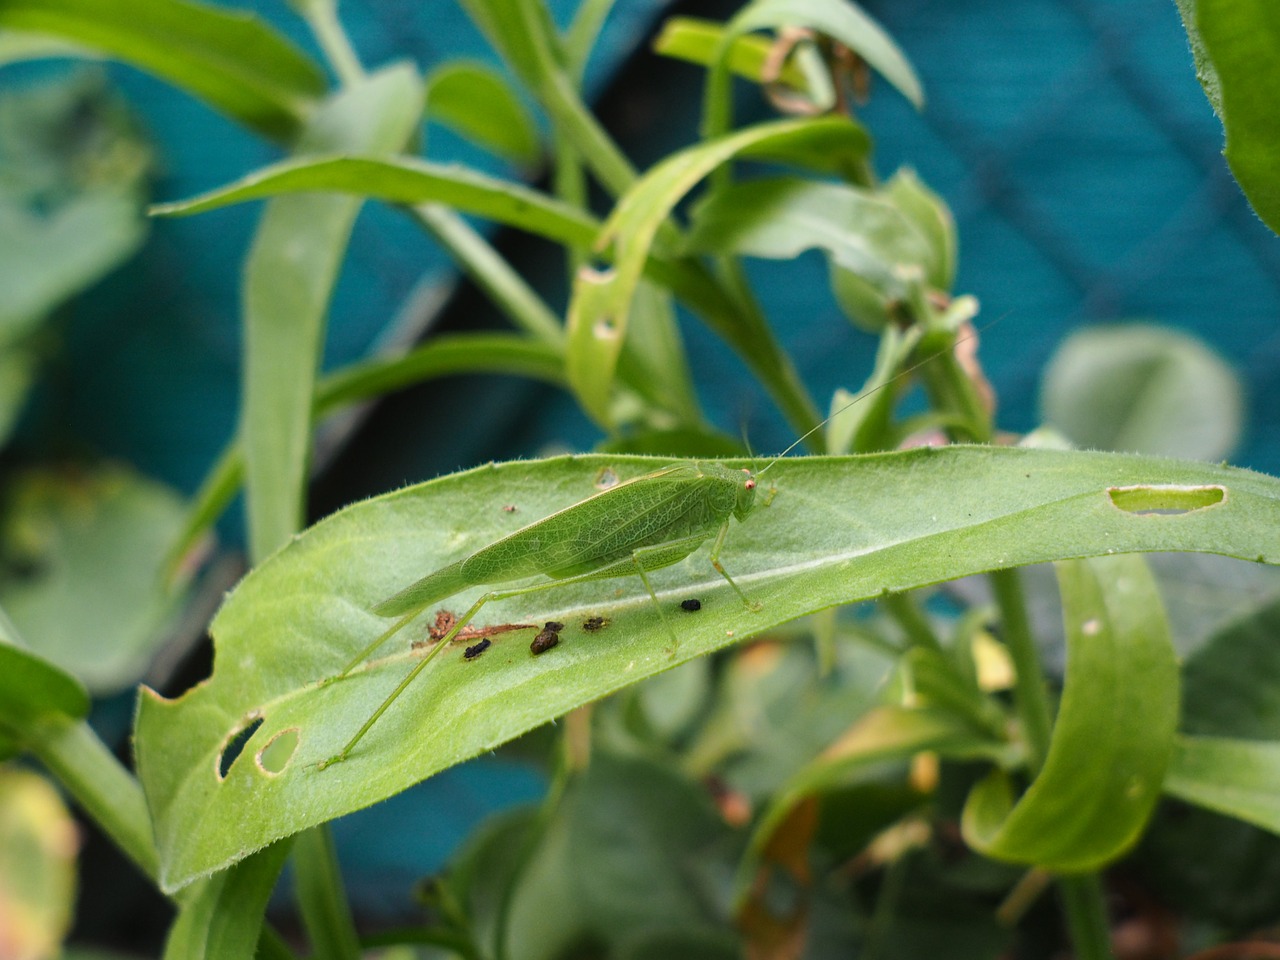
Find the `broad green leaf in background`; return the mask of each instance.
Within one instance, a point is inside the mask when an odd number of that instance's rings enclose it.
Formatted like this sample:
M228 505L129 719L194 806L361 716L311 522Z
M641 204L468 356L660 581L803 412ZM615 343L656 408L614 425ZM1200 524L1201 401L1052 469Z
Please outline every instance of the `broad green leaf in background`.
M491 67L477 62L453 61L436 67L425 79L426 114L429 121L446 125L478 144L516 163L530 168L541 158L541 147L537 129L528 111L503 77Z
M34 725L46 718L59 716L77 720L87 715L90 704L87 692L75 678L51 663L17 645L16 633L9 628L0 635L0 728L13 739L21 740Z
M1275 641L1280 628L1280 602L1273 599L1223 627L1188 659L1184 667L1182 731L1166 783L1166 793L1183 800L1280 834L1280 676L1280 650ZM1203 812L1183 810L1168 819L1146 844L1149 852L1165 861L1162 876L1176 885L1194 884L1198 889L1190 895L1203 901L1234 895L1234 910L1261 916L1274 908L1274 884L1256 887L1257 880L1280 874L1280 840ZM1237 870L1244 857L1251 865L1249 872Z
M1280 10L1269 0L1180 0L1179 5L1190 38L1199 78L1224 127L1226 138L1225 155L1233 173L1258 216L1275 232L1280 232L1280 184L1275 173L1280 164L1280 104L1274 92L1280 88Z
M245 322L245 369L240 431L245 454L247 507L251 556L261 559L285 542L302 524L310 458L312 409L315 379L322 349L328 304L360 203L357 198L315 194L275 198L264 211L246 264L243 291ZM296 147L299 154L345 151L378 154L399 152L416 128L421 112L421 86L415 71L409 66L397 64L344 89L318 109Z
M293 193L327 192L344 193L401 204L439 203L566 244L590 244L600 227L595 217L520 184L503 180L459 166L435 164L409 157L369 157L307 156L268 166L224 187L187 200L154 205L149 210L154 215L188 215L254 199Z
M698 783L653 760L595 750L589 767L569 782L516 885L508 914L504 955L516 960L564 956L574 944L586 941L639 949L639 941L661 923L667 934L718 939L726 957L734 955L721 882L730 855L729 830Z
M115 0L105 4L97 0L7 0L0 4L0 25L35 31L70 40L155 74L191 93L240 122L272 137L287 138L296 133L325 87L320 68L256 16L183 0Z
M1280 742L1193 736L1177 738L1173 760L1165 786L1166 793L1183 800L1251 823L1280 835Z
M1065 873L1095 870L1119 856L1139 838L1157 801L1173 749L1173 738L1178 716L1178 668L1158 590L1143 557L1109 556L1057 564L1069 644L1065 686L1044 767L1015 806L1008 775L997 771L975 786L966 803L962 824L967 843L987 856Z
M0 198L0 249L6 251L0 261L0 343L8 342L29 332L53 309L115 268L138 248L147 233L139 197L130 192L106 189L85 194L61 206L48 216L40 216Z
M291 846L288 842L277 843L205 881L181 898L179 913L169 932L163 960L253 960L257 950L267 903Z
M834 265L849 271L871 284L882 301L902 301L907 296L901 267L913 267L933 274L943 271L925 234L888 198L850 185L791 178L767 178L734 183L713 192L697 209L686 245L691 252L745 255L773 259L792 259L808 249L823 249Z
M0 251L0 348L13 344L36 328L53 310L118 266L138 248L147 232L142 213L146 179L152 169L152 153L127 105L113 93L97 71L85 71L0 95Z
M1259 562L1280 563L1280 481L1245 470L1130 456L1005 448L956 447L849 458L796 458L779 461L764 480L778 488L773 501L730 529L721 560L761 609L750 613L709 565L705 546L682 563L649 574L661 602L673 606L694 595L703 609L682 621L678 656L670 657L671 637L642 584L635 576L545 591L491 605L478 625L566 623L559 647L537 658L527 650L534 629L498 633L485 655L465 661L460 650L446 652L377 722L347 760L319 771L317 763L337 753L422 654L410 642L423 639L436 610L425 611L371 661L339 682L320 685L389 625L369 609L420 577L556 510L575 504L609 481L648 473L664 460L603 455L492 465L356 504L317 525L249 574L224 605L212 625L217 651L213 677L174 702L144 693L135 738L139 768L155 820L164 889L176 889L282 837L374 802L580 706L670 667L819 609L992 569L1105 551L1180 550L1215 552ZM223 750L233 735L262 720L222 778ZM459 613L486 588L476 586L445 602L445 608ZM608 620L603 630L588 632L580 625L592 615Z
M921 263L926 269L926 280L931 287L942 292L949 292L954 282L958 258L956 228L950 209L942 199L925 185L911 168L903 167L897 170L883 188L883 194L891 200L901 213L914 223L927 240L932 255Z
M1091 327L1074 333L1060 345L1044 372L1040 403L1044 419L1078 446L1207 460L1219 459L1233 451L1242 430L1243 400L1239 380L1228 364L1198 339L1176 330L1148 324Z
M11 477L0 529L0 600L32 648L74 675L96 694L116 693L138 682L180 608L184 591L164 583L164 563L169 546L181 528L186 507L175 492L122 466L107 466L85 471L31 471Z
M13 764L0 764L0 919L0 957L29 960L61 956L61 943L71 924L75 897L76 867L79 839L76 824L53 786L44 777Z
M611 391L618 359L625 341L631 303L660 229L673 209L702 179L720 166L737 158L778 160L826 172L849 172L868 152L870 144L864 129L843 117L769 122L676 152L647 172L620 200L602 228L595 245L600 252L613 247L613 265L603 271L585 267L576 278L568 314L569 343L566 371L571 385L587 412L603 424L609 424ZM767 350L769 335L763 330L754 333Z
M0 447L8 440L23 410L28 392L35 379L38 359L34 350L26 346L12 347L0 347Z

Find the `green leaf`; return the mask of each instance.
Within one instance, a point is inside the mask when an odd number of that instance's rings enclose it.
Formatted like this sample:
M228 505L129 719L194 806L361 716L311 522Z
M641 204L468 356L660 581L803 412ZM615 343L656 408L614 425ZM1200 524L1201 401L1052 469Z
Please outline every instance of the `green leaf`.
M954 282L957 265L957 240L954 220L946 203L926 186L910 168L904 167L898 170L885 186L883 193L917 228L928 241L931 256L922 262L926 269L926 280L932 288L949 293Z
M283 842L275 844L213 877L209 878L180 898L180 910L166 941L164 960L253 960L256 954L266 906L291 845Z
M1196 31L1190 33L1202 82L1222 122L1226 136L1225 155L1233 173L1259 217L1275 232L1280 232L1280 181L1275 174L1280 167L1280 102L1274 92L1280 88L1280 10L1269 0L1194 0Z
M28 347L0 347L0 447L8 440L23 410L28 393L35 379L38 359L34 350Z
M36 651L76 676L95 694L116 693L138 682L168 632L183 600L183 591L164 588L162 570L168 547L181 528L185 505L173 490L118 465L82 472L30 471L11 477L0 537L0 601Z
M1064 692L1044 767L1015 807L1009 777L996 771L973 789L965 806L962 826L967 843L989 857L1070 873L1097 869L1122 854L1138 839L1155 806L1171 756L1178 711L1178 668L1157 586L1141 556L1112 556L1060 562L1058 569L1068 639L1068 658Z
M880 25L850 0L754 0L730 21L729 34L737 34L755 30L788 27L802 27L814 30L849 48L879 72L915 106L921 108L924 102L923 88L913 68L896 44Z
M619 355L626 338L631 304L660 228L676 205L710 172L737 158L780 160L828 172L847 172L866 156L870 140L861 127L840 117L765 123L680 151L655 166L621 198L596 239L597 251L613 246L613 266L607 270L583 269L575 280L568 316L569 340L566 369L570 384L587 412L603 424L611 424L610 398Z
M1181 731L1188 734L1266 740L1280 740L1280 646L1275 642L1280 633L1280 600L1275 593L1277 582L1273 580L1270 602L1252 604L1252 610L1219 627L1209 641L1188 658L1183 671L1183 719ZM1229 585L1211 584L1220 593L1228 592Z
M1107 551L1203 551L1280 564L1280 480L1239 469L1120 455L956 446L849 458L794 458L778 461L761 482L777 486L775 498L728 530L721 561L761 610L749 612L707 561L708 544L683 562L648 575L658 597L678 615L680 600L697 595L703 609L680 620L679 654L670 656L671 636L638 577L566 586L503 601L485 610L479 625L565 623L559 646L538 657L528 652L534 629L495 634L488 652L467 662L458 648L437 659L371 729L348 759L320 771L316 764L336 754L422 655L410 642L423 639L434 608L341 682L320 685L389 626L369 609L423 575L598 491L596 483L642 475L665 461L613 454L486 466L356 504L326 519L252 571L225 602L211 627L218 649L212 678L174 702L144 692L136 732L138 764L154 817L165 889L178 888L280 838L370 804L582 705L676 665L823 608L998 568ZM272 772L259 765L259 753L292 730L297 736L295 752ZM218 773L226 743L255 719L263 720L223 779ZM1140 489L1170 513L1118 507L1113 495ZM442 603L460 613L487 588L477 585ZM592 615L609 620L602 631L581 629Z
M64 78L0 95L0 127L7 131L0 150L4 178L0 190L0 288L0 347L13 344L33 331L55 309L105 275L134 253L147 233L142 213L144 180L152 165L152 155L128 109L95 73L76 72Z
M1232 739L1216 737L1182 736L1176 742L1174 756L1165 785L1165 792L1185 801L1234 817L1280 835L1280 742Z
M652 760L594 750L590 766L568 783L513 891L505 930L508 954L527 957L563 956L582 941L613 945L611 953L656 926L687 933L696 932L728 939L723 918L714 911L722 874L728 870L729 830L698 783Z
M652 46L658 54L705 66L711 66L717 61L726 26L716 22L688 17L671 17L665 21ZM727 65L732 72L757 83L766 83L765 67L775 43L760 36L735 36L731 42L727 55ZM789 57L778 72L778 79L794 89L803 90L809 87L804 73Z
M269 204L258 227L245 271L243 294L246 334L245 381L241 419L246 468L246 495L251 555L260 559L285 542L302 525L309 464L314 383L323 343L327 307L361 201L341 196L309 195L277 198ZM399 64L344 89L318 110L298 144L299 154L335 151L393 153L404 147L420 118L420 83L412 67Z
M98 55L93 51L74 43L38 33L10 29L0 32L0 65L51 58L97 59Z
M426 77L425 88L428 120L448 126L480 145L519 164L531 167L538 162L542 153L537 129L531 116L501 74L484 64L464 61L454 61L437 67Z
M42 658L17 646L6 636L0 639L0 728L21 741L34 724L49 716L63 716L78 720L87 715L90 704L87 692L75 678Z
M600 227L593 217L525 186L457 166L435 164L407 157L384 158L331 156L299 158L268 166L231 184L188 200L155 205L149 209L153 215L188 215L254 199L293 193L329 192L350 194L402 204L439 203L567 244L590 244Z
M256 16L183 0L114 0L106 5L98 0L6 0L0 7L0 25L41 32L79 43L154 74L182 88L241 123L272 137L287 138L297 132L324 87L323 75L314 63Z
M1198 339L1174 330L1144 323L1119 326L1099 326L1074 333L1060 346L1045 371L1041 395L1042 417L1078 446L1207 460L1221 459L1237 445L1242 428L1243 400L1239 380L1227 364Z
M809 248L826 251L833 263L866 279L887 301L903 300L906 295L900 267L913 266L938 271L927 237L888 199L850 185L789 178L767 178L734 183L716 191L697 209L686 246L696 253L735 254L774 259L793 259Z

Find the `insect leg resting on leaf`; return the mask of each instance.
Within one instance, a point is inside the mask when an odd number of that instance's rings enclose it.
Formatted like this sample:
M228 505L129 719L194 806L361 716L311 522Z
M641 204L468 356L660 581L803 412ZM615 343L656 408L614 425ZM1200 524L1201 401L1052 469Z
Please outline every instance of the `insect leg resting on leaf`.
M418 663L338 754L320 764L321 769L346 758L352 749L409 684L489 602L579 582L639 575L672 636L672 657L679 643L650 584L648 573L681 561L714 536L710 560L749 610L759 610L760 605L746 597L719 560L732 516L742 523L756 507L756 481L751 472L712 462L678 462L615 486L524 527L460 560L429 574L373 608L377 615L400 618L345 667L339 678L368 658L381 644L429 606L472 586L506 584L540 575L549 579L531 585L489 592L481 596L427 655Z

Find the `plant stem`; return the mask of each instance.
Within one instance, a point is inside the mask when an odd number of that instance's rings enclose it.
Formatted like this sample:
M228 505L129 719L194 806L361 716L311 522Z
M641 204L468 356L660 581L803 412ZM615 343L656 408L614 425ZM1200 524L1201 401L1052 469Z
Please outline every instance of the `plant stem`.
M1015 699L1027 746L1028 766L1033 776L1037 775L1044 765L1051 741L1052 713L1017 571L1012 568L989 573L997 604L1001 612L1005 641L1016 670ZM1095 873L1057 877L1077 960L1111 960L1108 919L1099 876Z
M1014 569L993 571L989 576L1001 615L1005 643L1015 666L1015 699L1028 751L1028 765L1033 776L1039 773L1048 752L1051 736L1052 714L1037 652L1031 632L1018 572Z
M158 858L145 799L139 784L85 721L73 722L62 718L48 723L46 735L38 737L29 746L32 752L117 846L153 881L158 875Z
M563 344L563 330L556 315L537 294L483 236L473 229L463 218L444 206L433 204L424 204L411 208L411 214L445 249L462 270L515 325L541 340L554 345Z
M312 31L320 47L342 85L350 85L364 78L365 71L349 39L338 18L336 0L313 0L297 5Z
M1058 877L1058 883L1075 953L1075 960L1113 960L1105 901L1099 877L1096 873Z
M898 623L912 645L940 651L941 645L927 619L921 611L917 603L906 593L889 593L882 596L881 601L887 611Z
M360 947L344 890L331 832L327 823L304 831L296 837L292 853L294 860L296 896L314 953L317 960L360 960Z

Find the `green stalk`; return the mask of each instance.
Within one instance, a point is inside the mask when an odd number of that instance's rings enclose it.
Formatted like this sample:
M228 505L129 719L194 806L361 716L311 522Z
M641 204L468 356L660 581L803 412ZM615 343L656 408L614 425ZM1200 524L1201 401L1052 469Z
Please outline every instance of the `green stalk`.
M516 326L545 342L558 345L563 343L564 332L557 316L487 240L451 209L437 204L422 204L409 209L413 218L436 239L461 269Z
M343 85L350 85L364 78L365 71L349 39L338 18L336 0L291 0L291 4L308 24L324 55Z
M1013 569L993 571L989 576L1001 616L1005 643L1015 667L1015 701L1027 747L1029 769L1033 777L1039 773L1049 749L1052 725L1052 712L1026 608L1018 571Z
M158 875L158 858L145 799L139 783L117 759L86 722L60 718L49 721L46 734L32 739L30 750L117 846L153 881Z
M1073 876L1060 876L1057 880L1075 951L1075 960L1114 960L1110 937L1104 897L1097 872Z
M988 574L1001 613L1005 642L1014 664L1016 674L1015 701L1026 741L1029 769L1033 777L1042 769L1051 741L1052 713L1017 571L1013 569L1004 569ZM1107 913L1098 873L1056 877L1078 960L1112 960Z
M359 960L361 950L344 890L331 832L326 824L302 832L296 839L293 850L296 897L316 960Z
M931 626L918 605L910 595L905 593L889 593L880 598L884 608L903 630L910 644L941 652L942 648Z

